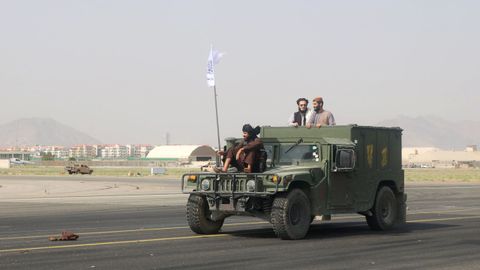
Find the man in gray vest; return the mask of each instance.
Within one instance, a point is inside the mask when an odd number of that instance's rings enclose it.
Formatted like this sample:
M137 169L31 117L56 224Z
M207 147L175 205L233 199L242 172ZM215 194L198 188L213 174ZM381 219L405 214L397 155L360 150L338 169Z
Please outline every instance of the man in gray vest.
M297 101L298 111L293 113L290 117L288 125L291 126L296 127L301 126L305 126L307 123L311 113L311 111L308 107L308 100L305 98L298 98Z

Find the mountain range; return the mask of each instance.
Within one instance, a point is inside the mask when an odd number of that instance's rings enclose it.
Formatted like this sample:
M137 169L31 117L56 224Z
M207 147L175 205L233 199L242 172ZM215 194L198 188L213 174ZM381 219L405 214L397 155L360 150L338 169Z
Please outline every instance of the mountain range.
M393 119L385 120L377 124L380 126L397 126L403 128L403 147L435 147L448 150L463 150L468 145L480 145L480 121L463 121L451 122L435 116L422 116L416 117L400 116Z
M422 116L416 117L400 116L395 118L382 121L377 124L378 126L399 127L403 128L403 147L435 147L443 149L454 149L458 150L463 149L468 145L476 145L480 144L480 121L463 121L453 122L445 120L435 116ZM100 141L84 133L50 118L30 118L16 120L6 124L0 125L0 147L43 145L55 145L70 146L78 144L100 144Z
M6 124L0 125L0 146L5 147L20 146L49 145L72 146L78 144L99 144L100 141L84 133L50 118L28 118L24 119L19 119Z

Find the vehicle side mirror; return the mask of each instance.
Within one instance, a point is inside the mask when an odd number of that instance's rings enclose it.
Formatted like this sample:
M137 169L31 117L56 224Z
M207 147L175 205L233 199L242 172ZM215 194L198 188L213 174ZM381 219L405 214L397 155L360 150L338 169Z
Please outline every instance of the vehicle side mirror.
M355 166L355 151L352 149L337 149L335 155L335 161L331 170L335 172L340 171L352 171Z

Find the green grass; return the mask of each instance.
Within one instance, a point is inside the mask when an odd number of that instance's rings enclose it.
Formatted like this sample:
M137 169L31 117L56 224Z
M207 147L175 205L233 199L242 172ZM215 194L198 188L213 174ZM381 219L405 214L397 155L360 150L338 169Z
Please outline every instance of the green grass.
M480 169L419 169L405 169L405 180L412 182L480 182ZM171 178L176 178L181 176L182 174L190 172L200 172L199 168L166 168L166 172L164 175L150 176L150 168L136 167L92 167L94 171L92 175L99 176L110 176L125 177L129 176L134 177L148 177ZM61 166L35 166L28 165L24 166L16 166L9 169L0 169L0 175L34 175L55 176L68 175Z
M92 175L97 176L119 176L144 177L156 177L165 178L180 177L182 174L190 172L198 172L201 171L197 168L166 168L166 173L162 175L150 176L150 168L136 167L115 168L107 167L91 167L94 171ZM32 175L55 176L68 175L64 169L64 167L58 166L31 166L28 165L24 166L17 166L7 169L0 169L0 175Z
M419 181L436 182L480 182L480 169L419 169L405 169L405 181L417 182Z

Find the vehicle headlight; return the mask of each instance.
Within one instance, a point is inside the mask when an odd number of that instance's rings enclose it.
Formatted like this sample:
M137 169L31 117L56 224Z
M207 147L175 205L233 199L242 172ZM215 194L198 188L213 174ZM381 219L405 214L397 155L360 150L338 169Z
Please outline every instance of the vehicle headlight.
M204 179L203 181L202 179L201 186L202 190L204 190L205 191L210 189L210 181L208 179Z
M195 183L197 180L197 175L188 175L187 178L188 181L191 182Z
M255 180L248 180L246 186L247 184L247 188L248 192L254 192L256 188L256 185Z
M276 184L280 182L281 178L280 176L276 175L270 175L268 178L270 181Z

